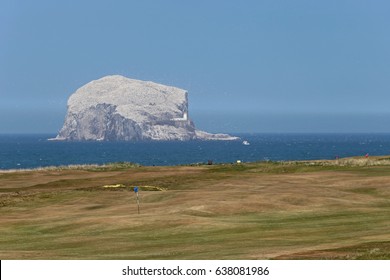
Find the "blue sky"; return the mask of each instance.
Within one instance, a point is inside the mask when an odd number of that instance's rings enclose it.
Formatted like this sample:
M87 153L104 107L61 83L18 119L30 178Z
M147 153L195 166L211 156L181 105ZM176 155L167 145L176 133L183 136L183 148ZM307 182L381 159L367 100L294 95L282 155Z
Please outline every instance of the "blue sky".
M67 98L78 88L88 82L106 75L114 74L176 86L189 90L190 114L198 128L215 132L390 132L390 1L337 0L317 1L308 0L205 1L162 1L36 1L0 0L0 133L56 133L61 127L65 116Z

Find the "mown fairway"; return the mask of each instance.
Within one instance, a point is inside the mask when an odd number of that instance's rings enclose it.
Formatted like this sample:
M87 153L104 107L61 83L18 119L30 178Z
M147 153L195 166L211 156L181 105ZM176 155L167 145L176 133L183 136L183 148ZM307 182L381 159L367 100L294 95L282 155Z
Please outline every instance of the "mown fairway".
M341 161L233 164L208 166L134 167L127 165L114 165L103 167L64 168L16 172L0 172L0 259L338 259L390 259L390 166L384 158L369 159L379 164L369 167L361 158L358 165L351 161L347 164L340 164ZM140 186L141 214L137 214L137 208L133 186ZM115 184L123 184L118 187L102 187Z

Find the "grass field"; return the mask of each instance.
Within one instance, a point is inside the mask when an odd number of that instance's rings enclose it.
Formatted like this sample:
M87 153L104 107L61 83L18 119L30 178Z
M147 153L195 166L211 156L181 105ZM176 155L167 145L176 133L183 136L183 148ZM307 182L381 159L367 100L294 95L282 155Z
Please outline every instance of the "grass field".
M113 164L105 166L78 166L19 171L0 171L0 259L390 259L390 161L388 157L358 158L329 161L287 162L267 162L236 164L163 167L144 167L128 164ZM140 214L138 214L133 186L140 186Z

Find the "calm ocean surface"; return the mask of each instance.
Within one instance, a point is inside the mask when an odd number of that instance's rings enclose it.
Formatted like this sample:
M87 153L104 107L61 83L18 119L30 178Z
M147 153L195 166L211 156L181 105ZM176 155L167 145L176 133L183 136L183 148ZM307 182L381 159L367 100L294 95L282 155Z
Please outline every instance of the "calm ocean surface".
M210 160L217 163L235 162L239 160L246 162L251 161L274 160L274 161L287 160L333 159L337 156L344 157L369 154L374 155L390 155L390 134L236 134L243 139L239 141L200 141L178 142L59 142L45 140L55 135L0 135L0 169L18 169L75 164L99 164L124 161L138 163L142 165L174 165L206 162ZM242 145L242 140L248 141L250 145Z

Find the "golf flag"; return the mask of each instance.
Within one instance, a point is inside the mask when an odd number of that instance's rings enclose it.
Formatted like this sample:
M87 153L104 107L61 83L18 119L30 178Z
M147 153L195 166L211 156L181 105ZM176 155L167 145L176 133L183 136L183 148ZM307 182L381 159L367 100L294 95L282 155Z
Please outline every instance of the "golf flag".
M136 193L137 204L138 214L140 214L139 199L139 192L138 194L139 189L136 185L134 188L134 192Z

